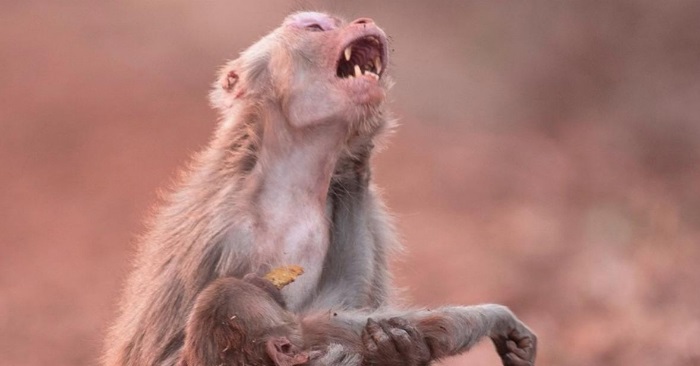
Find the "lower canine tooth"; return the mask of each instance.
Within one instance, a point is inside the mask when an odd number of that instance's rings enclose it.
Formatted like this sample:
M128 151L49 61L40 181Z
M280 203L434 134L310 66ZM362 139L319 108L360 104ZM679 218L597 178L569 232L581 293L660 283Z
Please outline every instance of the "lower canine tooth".
M350 46L344 50L344 56L346 61L349 61L352 53L352 47Z
M354 68L354 73L355 77L358 77L362 75L362 72L359 66L357 65L355 65Z
M377 70L377 74L381 73L382 67L381 60L378 56L374 61L376 70Z

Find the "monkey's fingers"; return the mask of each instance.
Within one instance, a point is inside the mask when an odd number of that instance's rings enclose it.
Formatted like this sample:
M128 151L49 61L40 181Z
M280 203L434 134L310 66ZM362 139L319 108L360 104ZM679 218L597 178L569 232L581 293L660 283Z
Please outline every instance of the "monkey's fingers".
M421 332L420 332L407 321L402 318L393 318L388 320L384 319L377 322L372 319L368 319L367 325L363 331L363 342L368 353L366 357L368 364L373 364L387 366L412 366L427 365L431 357L430 351Z
M401 354L397 348L397 346L389 332L382 324L383 321L377 322L370 318L363 330L362 340L366 350L364 364L369 365L398 366L408 366L401 358Z
M510 340L506 341L506 347L510 352L523 359L527 359L528 355L527 351L525 349L519 348L519 347L513 340Z
M388 320L380 320L378 325L382 328L382 332L386 337L385 342L393 346L396 351L395 356L403 355L411 353L411 340L409 335L407 331L403 329L395 327L389 324Z
M395 347L391 343L388 335L380 325L379 323L370 318L369 318L365 327L362 333L362 340L365 347L369 352L373 353L381 351L386 352L390 350L386 348L388 344L391 346L391 350L395 351Z
M536 336L527 329L517 329L510 332L507 336L507 338L504 337L495 342L500 355L505 366L530 366L534 365L536 353Z
M522 359L515 355L516 354L509 353L502 357L502 361L504 366L532 366L535 364L532 362L530 362Z
M298 276L302 275L304 271L303 267L296 265L288 265L290 266L279 267L272 270L265 275L264 278L271 282L279 289L281 289L287 285L295 281Z
M388 320L388 325L392 327L390 331L397 348L404 357L413 360L418 364L426 364L431 360L432 356L428 345L422 333L406 319L398 317L393 317Z
M507 344L507 348L514 352L518 350L517 354L525 360L529 361L534 364L537 348L537 336L526 328L522 330L511 332L509 337L513 344Z

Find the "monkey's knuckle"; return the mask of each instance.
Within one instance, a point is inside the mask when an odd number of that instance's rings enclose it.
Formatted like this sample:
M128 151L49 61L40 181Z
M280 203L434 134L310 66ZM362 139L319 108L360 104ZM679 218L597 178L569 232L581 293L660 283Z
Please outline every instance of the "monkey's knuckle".
M394 338L405 340L410 340L410 338L409 334L406 330L399 328L393 328L389 330L389 334Z
M389 319L388 318L388 323L393 326L398 327L405 327L410 326L408 320L402 317L393 317Z

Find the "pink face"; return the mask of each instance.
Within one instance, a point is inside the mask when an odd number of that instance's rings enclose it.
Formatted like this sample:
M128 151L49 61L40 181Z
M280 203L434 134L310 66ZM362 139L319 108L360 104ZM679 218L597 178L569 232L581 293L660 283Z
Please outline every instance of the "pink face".
M384 101L388 83L384 76L388 62L386 35L370 18L361 18L347 24L339 19L322 13L306 12L291 15L286 19L281 28L286 47L290 48L287 59L276 63L279 67L278 80L283 80L290 97L286 105L292 120L299 120L298 125L306 125L320 122L325 119L335 119L351 116L368 117L362 115L376 111L377 106Z

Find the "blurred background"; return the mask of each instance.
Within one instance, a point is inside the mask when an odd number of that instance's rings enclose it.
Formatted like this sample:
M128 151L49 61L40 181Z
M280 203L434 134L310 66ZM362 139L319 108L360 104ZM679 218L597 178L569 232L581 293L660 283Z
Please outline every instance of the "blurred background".
M238 1L69 1L53 2L1 0L0 5L0 331L0 356L4 365L97 365L103 335L112 320L136 236L143 231L142 220L191 154L205 146L217 120L205 97L218 67L279 24L288 12L305 9L324 9L349 19L369 15L391 36L392 108L402 124L388 146L375 160L375 177L396 217L408 252L392 266L410 304L428 306L498 302L509 306L540 335L539 365L700 365L700 149L700 2L692 0L391 2L387 1L267 1L258 3ZM471 353L445 361L444 365L499 365L491 345L486 341Z

